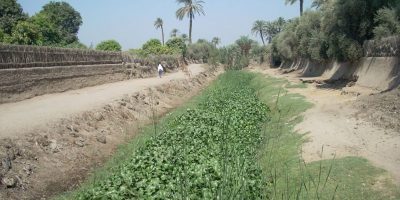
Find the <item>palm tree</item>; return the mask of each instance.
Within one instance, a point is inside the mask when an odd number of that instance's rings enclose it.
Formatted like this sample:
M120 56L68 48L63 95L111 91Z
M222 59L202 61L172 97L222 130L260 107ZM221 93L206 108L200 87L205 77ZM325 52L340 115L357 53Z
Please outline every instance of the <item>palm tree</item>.
M188 35L187 34L183 34L182 33L181 38L185 40L184 41L188 40Z
M239 47L241 51L241 54L247 57L251 48L254 43L255 42L246 36L241 36L237 41L236 39L236 43Z
M162 42L164 46L164 33L163 20L161 18L157 18L155 22L154 23L155 28L158 29L160 28L162 32Z
M266 40L267 38L268 43L272 43L271 42L273 38L274 37L279 33L278 30L277 24L276 21L274 22L266 22L265 24L265 28L263 32L265 36Z
M212 42L216 47L219 43L220 45L221 40L219 39L221 38L215 37L212 39Z
M258 20L254 22L253 26L251 31L253 31L251 32L257 36L259 35L261 38L263 44L265 47L264 34L265 30L266 32L266 22L262 20Z
M178 0L176 1L180 4L184 4L184 6L180 8L176 11L176 17L180 20L184 20L182 19L186 16L188 17L190 21L189 28L189 44L193 43L192 42L192 35L193 19L195 18L195 14L201 15L201 14L205 15L205 13L203 9L203 5L201 5L205 2L201 0Z
M303 8L304 0L299 0L300 6L300 15L304 14L303 13ZM287 4L291 4L292 5L298 1L296 0L285 0L286 5Z
M176 38L179 32L179 30L177 29L173 29L170 34L170 37L174 38L175 36Z
M280 17L273 23L275 23L278 33L282 31L284 27L284 26L286 23L285 19L281 17Z

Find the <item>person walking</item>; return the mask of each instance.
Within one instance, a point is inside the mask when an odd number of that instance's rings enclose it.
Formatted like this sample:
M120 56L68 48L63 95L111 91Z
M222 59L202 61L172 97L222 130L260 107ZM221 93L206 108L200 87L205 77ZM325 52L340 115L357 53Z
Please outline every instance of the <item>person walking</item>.
M164 70L162 65L160 64L162 63L159 63L158 68L159 77L162 78L162 77Z

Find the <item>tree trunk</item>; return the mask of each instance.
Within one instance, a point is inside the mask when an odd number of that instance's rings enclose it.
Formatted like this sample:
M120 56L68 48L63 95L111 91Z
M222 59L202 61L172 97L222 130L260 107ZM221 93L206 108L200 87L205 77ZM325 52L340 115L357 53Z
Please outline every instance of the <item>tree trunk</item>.
M300 16L304 15L303 14L303 8L304 0L300 0L299 3L300 1Z
M189 44L192 44L192 27L193 13L190 13L190 19L189 34Z
M161 26L162 34L162 43L164 46L164 31L163 26Z
M262 40L263 45L265 46L265 43L263 34L261 30L260 31L260 36Z

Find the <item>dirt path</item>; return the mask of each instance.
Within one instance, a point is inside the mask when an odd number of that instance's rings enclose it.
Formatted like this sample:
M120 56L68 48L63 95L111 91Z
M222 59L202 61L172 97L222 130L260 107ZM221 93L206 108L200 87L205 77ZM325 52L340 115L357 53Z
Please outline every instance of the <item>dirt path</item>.
M400 183L400 134L394 130L384 129L373 125L362 118L358 118L356 114L358 111L353 104L358 100L358 97L353 95L342 95L340 90L326 89L321 89L310 83L307 88L297 88L287 89L291 92L300 94L306 97L308 101L313 103L315 106L304 113L304 121L295 127L300 133L308 133L309 141L305 143L302 149L302 155L306 162L334 157L338 158L348 156L360 156L368 159L375 165L388 171L393 177L397 183ZM299 78L294 74L282 74L276 69L266 69L261 71L271 76L288 79L290 82L299 83Z
M37 128L45 128L47 124L73 115L84 111L91 110L102 107L113 100L120 99L125 95L134 93L147 88L164 84L172 80L186 79L185 73L180 71L176 73L168 74L162 78L155 78L137 79L107 84L59 93L40 96L30 99L14 103L0 104L0 138L21 136L24 133ZM194 77L205 70L200 64L193 64L188 66Z

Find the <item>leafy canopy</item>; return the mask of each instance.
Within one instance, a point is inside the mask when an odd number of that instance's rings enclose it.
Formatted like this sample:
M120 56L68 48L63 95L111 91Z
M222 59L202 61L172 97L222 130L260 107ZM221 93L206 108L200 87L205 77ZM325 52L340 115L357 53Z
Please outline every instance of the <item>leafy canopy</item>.
M0 3L0 31L1 29L4 34L9 34L9 36L12 32L12 30L17 24L20 21L26 20L27 16L28 15L24 14L21 6L16 0L1 0Z
M96 50L109 51L121 51L121 46L117 41L113 40L105 40L107 41L103 41L96 46Z
M173 37L175 38L172 38L166 42L166 46L175 52L176 52L180 54L184 53L186 50L186 46L185 42L182 38L178 37Z
M305 58L320 61L334 60L343 61L354 61L363 56L363 44L367 40L399 34L399 18L396 9L400 2L393 0L315 0L313 5L317 9L314 11L309 11L299 18L296 18L290 21L279 35L273 39L272 44L269 48L273 58L278 59L292 61L301 58Z

